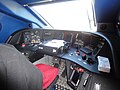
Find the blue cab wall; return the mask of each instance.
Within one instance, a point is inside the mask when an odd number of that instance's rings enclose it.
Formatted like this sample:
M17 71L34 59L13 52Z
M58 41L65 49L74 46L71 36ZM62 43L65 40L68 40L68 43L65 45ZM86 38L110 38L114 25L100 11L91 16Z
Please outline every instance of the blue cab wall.
M37 25L38 26L40 27L38 28L42 28L48 25L43 21L42 20L41 18L37 17L37 15L33 12L26 6L23 6L16 2L17 1L11 0L1 0L0 3L0 43L4 43L8 38L10 35L19 30L21 30L27 28L32 28L31 26L33 23Z

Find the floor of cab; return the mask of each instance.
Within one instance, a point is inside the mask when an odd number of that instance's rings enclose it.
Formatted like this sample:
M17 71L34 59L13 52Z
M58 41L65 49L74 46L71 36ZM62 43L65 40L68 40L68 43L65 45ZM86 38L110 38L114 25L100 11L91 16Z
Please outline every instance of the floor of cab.
M66 71L65 66L65 61L62 59L50 56L45 55L42 59L40 59L33 63L35 65L36 64L40 64L40 63L49 65L55 67L57 67L59 70L59 74L58 72L59 78L56 83L53 87L54 89L51 90L73 90L67 83Z

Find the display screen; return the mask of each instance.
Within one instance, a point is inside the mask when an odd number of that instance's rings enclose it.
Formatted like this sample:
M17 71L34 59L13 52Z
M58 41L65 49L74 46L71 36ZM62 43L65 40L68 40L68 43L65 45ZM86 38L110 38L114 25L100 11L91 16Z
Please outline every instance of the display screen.
M84 41L82 41L82 37L81 33L77 34L79 33L76 34L76 39L74 44L76 48L77 46L79 48L83 47L84 43Z
M54 35L53 32L54 31L50 31L46 30L43 32L43 37L44 41L51 40L52 40Z
M54 39L63 40L64 36L64 33L60 31L54 31Z
M90 44L91 36L91 34L87 33L81 33L83 34L82 37L82 41L84 41L84 46L86 46Z
M90 45L89 45L92 49L96 48L97 44L99 43L100 39L98 36L94 35L92 37L91 35Z
M71 43L72 42L73 34L71 33L65 33L64 38L64 39L66 42L70 42Z

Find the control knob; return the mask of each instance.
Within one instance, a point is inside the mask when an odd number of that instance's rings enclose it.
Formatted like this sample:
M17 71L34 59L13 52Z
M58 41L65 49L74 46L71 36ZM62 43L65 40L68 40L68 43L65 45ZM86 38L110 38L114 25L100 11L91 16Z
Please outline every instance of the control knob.
M94 61L90 58L88 58L87 63L90 64L94 64Z
M85 60L86 60L87 57L86 54L82 54L82 59Z

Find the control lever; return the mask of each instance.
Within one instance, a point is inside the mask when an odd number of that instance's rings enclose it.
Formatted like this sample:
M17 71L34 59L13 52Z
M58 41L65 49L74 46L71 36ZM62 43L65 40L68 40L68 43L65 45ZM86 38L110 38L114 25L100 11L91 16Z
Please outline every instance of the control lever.
M79 48L77 47L75 48L77 49L76 52L79 52Z
M64 43L63 52L66 53L67 53L70 48L70 43Z
M78 47L76 47L77 50L76 51L77 55L80 55L80 52Z
M83 85L85 87L88 81L88 79L85 79Z

